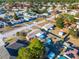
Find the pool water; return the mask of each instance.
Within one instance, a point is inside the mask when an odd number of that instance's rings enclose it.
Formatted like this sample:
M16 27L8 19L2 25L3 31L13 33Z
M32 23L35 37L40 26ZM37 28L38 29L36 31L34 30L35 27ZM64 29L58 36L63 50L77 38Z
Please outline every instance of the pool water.
M57 59L69 59L63 56L61 56Z

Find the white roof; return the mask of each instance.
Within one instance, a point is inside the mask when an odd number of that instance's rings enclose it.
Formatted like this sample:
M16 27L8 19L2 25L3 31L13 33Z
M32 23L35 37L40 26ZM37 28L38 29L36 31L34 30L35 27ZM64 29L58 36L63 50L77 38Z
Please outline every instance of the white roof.
M47 16L49 15L46 13L41 14Z
M42 33L37 33L36 36L40 36L41 34Z
M67 47L71 46L67 43L65 42L64 42L64 45Z
M1 14L0 17L4 18L5 16L5 14Z
M59 32L59 35L62 36L63 34L63 32Z
M14 11L18 11L18 9L14 8L15 9L11 9Z
M77 25L77 28L79 28L79 25Z
M52 11L52 7L50 7L46 10L51 11Z
M50 23L47 24L42 27L43 28L46 30L52 27L54 25Z
M56 17L55 16L51 16L51 17L45 19L48 20L52 20Z
M44 33L42 32L40 32L35 35L38 37L42 34Z
M24 17L25 20L29 21L29 18L26 18Z
M36 33L42 33L42 31L38 29L34 29L36 30L33 30L27 34L28 37L32 37L36 35L36 34L39 35Z
M24 16L27 16L29 14L25 13L24 12Z

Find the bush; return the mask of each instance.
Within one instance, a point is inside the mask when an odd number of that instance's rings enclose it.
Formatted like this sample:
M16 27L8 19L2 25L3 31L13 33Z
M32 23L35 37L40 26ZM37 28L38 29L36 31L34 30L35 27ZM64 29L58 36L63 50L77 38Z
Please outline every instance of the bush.
M63 27L64 29L64 23L62 18L57 18L56 21L56 26L62 29Z
M19 50L17 59L41 59L41 55L42 57L44 52L44 47L42 43L37 39L32 39L32 41L31 41L29 46L26 48L24 48L24 47Z
M19 18L16 14L15 12L14 15L14 19L16 20L20 19Z
M73 29L69 29L69 31L70 35L71 35L76 38L78 38L79 36L78 34L79 32L78 30L75 30L72 28Z

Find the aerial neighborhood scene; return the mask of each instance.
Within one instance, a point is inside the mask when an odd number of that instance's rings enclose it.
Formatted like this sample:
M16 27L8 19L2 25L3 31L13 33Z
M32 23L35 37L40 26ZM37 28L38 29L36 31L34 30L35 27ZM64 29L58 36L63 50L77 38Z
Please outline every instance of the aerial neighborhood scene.
M0 0L0 59L79 59L79 0Z

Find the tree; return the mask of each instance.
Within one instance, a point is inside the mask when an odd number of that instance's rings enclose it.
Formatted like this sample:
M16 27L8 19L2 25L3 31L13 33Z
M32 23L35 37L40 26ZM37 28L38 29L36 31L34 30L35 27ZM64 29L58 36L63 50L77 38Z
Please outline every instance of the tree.
M5 1L0 0L0 5Z
M17 32L16 35L17 36L21 37L20 38L20 39L25 40L26 39L26 35L28 35L24 32Z
M19 18L15 12L14 14L14 19L16 20L20 19Z
M64 28L64 25L63 18L57 18L56 21L56 26L60 28Z
M14 0L6 0L6 1L9 5L13 5L14 4Z
M76 29L73 28L69 29L70 36L71 34L73 37L78 38L79 37L79 33L78 35L79 31Z
M77 4L71 5L71 3L68 7L68 9L79 9L79 8Z
M76 20L73 15L68 15L67 17L67 21L70 23L72 23L76 22Z
M19 50L17 59L39 59L43 56L44 52L44 47L42 43L37 39L32 39L28 47L26 48L24 48L24 47Z
M16 35L19 36L20 34L20 32L17 32Z
M79 13L78 13L74 16L77 17L79 18Z
M28 52L30 52L30 50L23 47L21 48L19 49L21 50L19 50L17 59L30 59L31 56L29 55L32 54Z
M79 2L79 0L5 0L10 3L12 1L18 2L16 1L21 2L26 2L35 3L33 2L38 3L43 3L41 2L46 3L50 2L61 3L72 3ZM1 2L3 1L1 0L0 0Z
M66 21L68 23L75 23L77 21L74 16L75 15L63 14L62 16L64 20L64 23Z

